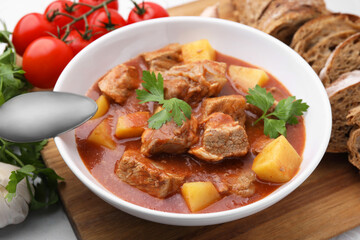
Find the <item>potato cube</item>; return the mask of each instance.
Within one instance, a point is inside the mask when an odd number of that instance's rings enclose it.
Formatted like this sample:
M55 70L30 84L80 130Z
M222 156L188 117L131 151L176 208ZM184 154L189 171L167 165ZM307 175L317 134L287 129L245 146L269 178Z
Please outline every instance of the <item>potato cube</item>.
M100 117L104 115L105 115L108 110L110 106L109 100L103 95L101 95L96 101L96 103L98 107L97 111L93 117L91 118L94 119L95 119Z
M253 162L252 169L257 175L260 179L271 182L281 183L286 182L290 180L294 177L298 170L302 160L297 152L282 134L280 136L265 146L265 147L255 158Z
M182 45L182 53L184 62L187 63L202 60L215 60L216 55L215 51L210 44L208 40L204 39L192 42Z
M100 122L90 134L88 138L88 141L108 148L112 150L116 148L116 144L112 137L111 125L110 124L111 119L110 118L106 118Z
M182 196L183 196L191 212L195 212L205 208L210 205L219 200L221 197L214 185L210 182L187 182L189 183L184 183L181 189Z
M126 138L136 137L140 137L145 129L146 125L147 126L148 122L147 122L150 117L150 113L148 112L137 112L135 113L127 114L119 117L117 123L115 134L116 137L121 139Z
M265 71L260 69L244 67L240 66L231 65L229 68L229 75L236 87L239 88L247 93L249 88L253 88L257 85L262 86L269 80L269 78Z

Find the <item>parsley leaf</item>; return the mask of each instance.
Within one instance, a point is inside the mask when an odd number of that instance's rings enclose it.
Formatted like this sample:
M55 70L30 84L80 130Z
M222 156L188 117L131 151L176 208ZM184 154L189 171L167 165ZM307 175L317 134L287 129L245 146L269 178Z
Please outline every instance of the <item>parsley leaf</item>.
M186 119L190 119L192 110L190 105L184 101L176 98L164 99L163 77L159 72L157 78L154 72L150 73L149 71L143 71L143 81L142 85L144 89L141 90L139 89L136 90L137 95L137 99L141 100L140 103L152 102L156 102L163 105L163 109L159 112L153 115L148 121L149 127L154 129L158 129L164 124L172 120L180 127Z
M154 72L150 73L149 71L143 71L143 76L142 78L144 82L142 84L143 88L147 90L136 90L137 95L138 95L137 99L142 100L140 104L148 102L160 102L164 100L163 79L161 74L159 72L157 79Z
M277 138L279 134L279 133L285 136L286 136L286 122L282 120L279 120L266 118L264 120L264 134L270 137L271 138Z
M270 108L274 103L275 99L270 92L266 92L266 89L256 85L254 89L249 89L249 95L246 96L247 102L256 106L262 110L263 112L262 116L253 123L256 124L261 120L264 120L264 134L272 138L275 138L279 136L279 134L286 136L286 124L297 124L298 122L297 116L301 116L305 112L306 112L309 106L301 100L296 100L295 96L291 96L285 99L280 100L272 113L267 113ZM278 119L268 118L272 116L276 117Z
M254 89L249 89L249 95L246 96L247 102L256 106L266 113L271 106L272 106L274 102L274 98L270 92L268 93L265 88L262 88L258 85L256 85Z
M169 112L165 110L161 110L149 118L148 123L149 128L158 129L164 124L171 120L171 116Z

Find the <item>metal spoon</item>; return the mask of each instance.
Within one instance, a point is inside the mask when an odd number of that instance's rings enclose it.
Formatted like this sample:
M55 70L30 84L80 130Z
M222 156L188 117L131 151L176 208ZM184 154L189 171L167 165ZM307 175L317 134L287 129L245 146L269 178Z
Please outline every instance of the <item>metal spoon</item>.
M33 92L20 95L13 98L4 103L0 108L0 137L6 140L14 142L33 142L54 137L69 130L73 129L90 119L97 112L97 104L91 99L87 97L75 94L62 92L55 92L45 91L43 92Z

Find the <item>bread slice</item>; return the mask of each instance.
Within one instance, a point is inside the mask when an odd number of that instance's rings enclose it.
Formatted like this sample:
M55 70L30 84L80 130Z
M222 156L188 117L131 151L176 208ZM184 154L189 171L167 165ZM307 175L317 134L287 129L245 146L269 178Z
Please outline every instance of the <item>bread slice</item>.
M298 53L303 56L307 52L320 41L325 37L335 34L337 32L341 32L349 30L360 31L360 18L357 16L349 14L340 14L334 13L332 14L326 15L318 17L306 23L299 28L294 35L290 46Z
M326 89L331 104L332 114L332 121L333 121L331 137L328 147L327 151L336 153L341 152L347 152L347 140L352 126L347 124L346 117L350 109L354 108L356 106L360 105L360 71L355 71L347 73L340 76L339 79L334 82L328 87Z
M327 13L325 4L323 0L273 0L264 11L257 23L256 27L261 30L277 38L287 44L290 44L294 33L296 32L298 28L306 22L323 14Z
M360 128L355 128L351 130L348 141L347 140L348 152L349 150L348 158L349 162L359 169L360 169L360 150L359 152L360 146Z
M234 10L234 15L235 15L238 22L254 27L256 27L258 21L268 6L273 0L231 0Z
M327 60L325 66L320 73L320 78L324 85L326 87L339 78L339 76L347 72L360 69L360 32L351 36L344 41L336 47Z
M302 53L302 57L306 60L316 73L319 74L322 68L324 67L327 60L330 55L337 45L344 41L347 38L352 35L356 33L356 31L354 30L347 30L345 31L335 32L335 33L328 36L323 37L322 39L306 52Z

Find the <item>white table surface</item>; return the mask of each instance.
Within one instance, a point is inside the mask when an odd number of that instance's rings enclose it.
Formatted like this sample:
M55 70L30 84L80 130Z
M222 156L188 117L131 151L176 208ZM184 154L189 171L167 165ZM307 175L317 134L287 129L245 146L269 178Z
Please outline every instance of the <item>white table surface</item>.
M34 240L32 239L43 240L49 239L54 240L60 239L73 240L77 239L61 204L61 203L44 210L34 211L30 212L26 220L20 224L8 226L0 230L0 240ZM19 19L26 14L32 12L38 12L42 13L46 7L52 0L0 0L0 18L6 23L9 30L12 31ZM325 0L328 10L349 13L360 15L360 0ZM360 239L360 226L356 228L333 238L333 240L356 240ZM168 8L194 1L195 0L152 0L150 1L158 3L164 7ZM119 0L119 11L124 18L126 18L133 5L130 0ZM136 0L136 2L142 2L142 0Z

